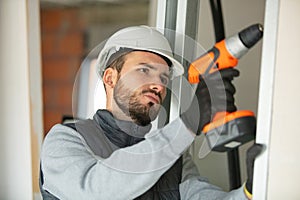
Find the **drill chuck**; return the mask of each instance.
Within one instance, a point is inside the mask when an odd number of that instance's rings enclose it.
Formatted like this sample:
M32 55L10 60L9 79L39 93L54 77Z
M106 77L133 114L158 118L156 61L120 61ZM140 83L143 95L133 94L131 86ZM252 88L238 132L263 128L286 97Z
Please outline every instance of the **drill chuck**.
M250 48L253 46L262 38L263 34L263 26L261 24L257 24L250 26L239 33L239 36L244 45L249 49Z
M238 33L230 37L225 39L226 48L231 55L238 59L240 58L247 53L249 49L253 46L262 38L263 34L263 26L260 24L254 24L244 29Z

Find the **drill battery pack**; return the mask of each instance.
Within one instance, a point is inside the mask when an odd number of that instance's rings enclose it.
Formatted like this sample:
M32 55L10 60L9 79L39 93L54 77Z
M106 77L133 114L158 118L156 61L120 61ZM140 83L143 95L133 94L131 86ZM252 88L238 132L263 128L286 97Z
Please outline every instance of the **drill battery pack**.
M232 113L228 113L226 112L222 113L218 113L218 116L215 116L212 122L208 124L203 128L202 133L204 133L209 146L213 151L222 152L230 151L230 150L250 141L255 138L256 130L256 119L252 111L244 110L239 110L241 111L236 111Z

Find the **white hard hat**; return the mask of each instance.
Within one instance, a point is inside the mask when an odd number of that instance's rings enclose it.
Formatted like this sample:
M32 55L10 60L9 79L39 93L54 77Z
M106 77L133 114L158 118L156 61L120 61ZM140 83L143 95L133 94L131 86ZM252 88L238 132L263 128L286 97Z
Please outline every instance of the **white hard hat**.
M104 74L103 73L110 63L108 63L112 55L116 53L123 48L135 50L140 50L152 52L162 56L166 58L171 61L172 65L172 75L171 79L184 73L184 69L182 65L178 61L173 58L173 54L171 48L167 39L160 32L153 28L146 26L134 26L132 27L128 27L120 30L113 34L106 42L103 48L100 52L97 61L97 68L100 75Z

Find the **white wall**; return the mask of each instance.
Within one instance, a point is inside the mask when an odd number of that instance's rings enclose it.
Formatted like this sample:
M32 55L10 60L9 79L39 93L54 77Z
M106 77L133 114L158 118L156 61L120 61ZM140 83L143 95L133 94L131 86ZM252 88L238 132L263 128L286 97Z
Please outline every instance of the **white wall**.
M267 195L268 199L287 199L294 200L299 199L300 195L299 185L300 173L299 147L300 135L299 127L298 126L300 121L299 117L300 109L299 101L300 97L300 86L299 79L300 71L298 58L300 54L300 20L299 22L300 1L296 0L286 0L280 2L279 12L277 48L274 81L275 79L273 103L272 126L270 137L270 144L269 148L270 152L269 163L268 193Z
M40 73L39 66L40 68L39 43L39 30L38 26L39 16L38 1L33 0L29 1L21 0L1 0L0 3L0 92L0 110L1 114L0 119L0 158L1 162L0 167L0 199L11 200L26 200L33 199L33 192L37 190L36 183L38 181L32 176L37 174L37 163L39 151L38 140L42 125L41 110ZM33 16L36 24L32 24L30 20ZM29 45L31 39L35 41Z
M300 195L299 185L300 171L300 164L299 155L300 151L298 147L300 139L300 132L298 126L300 121L299 119L300 107L299 103L300 95L300 88L299 77L300 71L298 58L300 54L299 45L300 47L300 20L299 22L300 14L300 1L296 0L286 0L280 2L279 12L278 31L277 52L276 56L274 93L273 102L272 128L270 140L269 176L268 183L268 199L287 199L294 200L299 199Z
M266 15L269 25L267 31L266 38L263 45L263 52L261 82L260 90L258 120L258 142L266 144L266 150L257 161L255 167L255 176L254 199L268 199L275 200L284 199L295 200L299 199L300 193L299 186L300 170L299 151L298 144L300 140L299 130L298 130L300 106L299 105L300 92L299 76L300 70L298 66L298 57L300 53L299 45L300 26L299 18L300 2L297 0L286 0L282 1L276 0L267 0L267 10Z

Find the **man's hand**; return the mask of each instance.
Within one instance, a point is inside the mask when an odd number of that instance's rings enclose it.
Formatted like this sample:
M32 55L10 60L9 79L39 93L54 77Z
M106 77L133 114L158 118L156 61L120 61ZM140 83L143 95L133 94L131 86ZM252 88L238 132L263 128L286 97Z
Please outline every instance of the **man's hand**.
M245 185L245 192L248 198L251 199L252 197L252 192L253 178L254 162L257 156L263 151L264 147L262 144L254 143L247 151L246 157L247 171L248 178Z
M194 98L193 99L191 105L181 116L182 119L188 128L198 135L200 134L204 126L210 122L216 113L224 111L231 112L236 111L236 107L234 103L234 95L236 90L232 82L233 78L239 76L239 71L233 68L228 68L213 73L205 77L200 77L200 82L197 86Z

